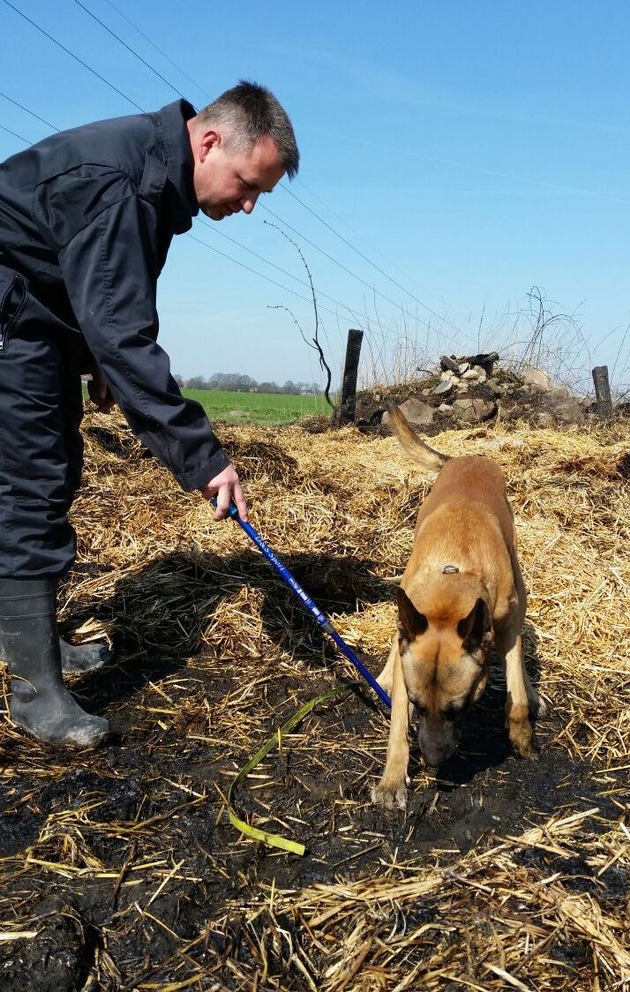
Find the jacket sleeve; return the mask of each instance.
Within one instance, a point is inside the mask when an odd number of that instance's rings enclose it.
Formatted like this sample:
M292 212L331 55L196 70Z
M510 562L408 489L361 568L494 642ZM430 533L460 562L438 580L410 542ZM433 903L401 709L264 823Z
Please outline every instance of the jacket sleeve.
M172 473L183 488L189 491L200 488L229 464L229 458L221 446L200 404L183 397L170 372L169 358L156 342L158 327L156 292L158 269L156 236L157 220L153 203L132 192L105 208L58 249L58 259L76 318L92 354L105 375L112 391L132 429Z

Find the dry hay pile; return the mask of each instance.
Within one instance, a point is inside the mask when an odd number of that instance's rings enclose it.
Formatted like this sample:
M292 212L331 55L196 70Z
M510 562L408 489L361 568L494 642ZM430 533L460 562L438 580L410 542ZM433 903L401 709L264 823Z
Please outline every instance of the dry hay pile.
M388 719L365 686L318 706L254 771L236 797L240 814L255 825L305 842L308 852L302 860L240 836L226 816L226 792L237 771L302 703L356 676L234 521L217 523L197 494L183 494L119 421L91 415L85 419L87 474L73 515L80 539L77 568L62 590L62 626L80 641L107 635L117 651L113 669L74 680L73 687L88 709L108 713L118 737L100 752L68 755L23 739L6 721L0 726L4 814L0 844L0 987L7 992L87 992L123 990L317 990L323 992L430 990L601 990L630 988L630 819L629 484L628 425L566 433L497 427L443 433L438 446L450 454L481 452L497 459L507 474L530 599L525 634L528 665L551 709L536 731L542 754L536 766L509 756L502 725L503 684L497 671L453 765L437 780L415 765L408 815L374 811L368 793L384 764ZM352 429L315 435L300 427L275 430L240 426L219 431L247 486L253 524L375 674L384 661L395 624L392 577L400 574L410 551L417 504L430 487L391 438L369 438Z

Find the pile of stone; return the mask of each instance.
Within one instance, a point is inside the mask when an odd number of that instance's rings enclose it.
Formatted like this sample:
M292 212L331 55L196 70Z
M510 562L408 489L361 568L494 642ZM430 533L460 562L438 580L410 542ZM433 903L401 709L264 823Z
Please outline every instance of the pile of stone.
M466 357L444 356L440 358L440 380L435 387L423 389L422 394L441 398L437 410L442 416L468 422L482 421L495 417L497 410L497 399L504 394L504 389L493 375L495 363L500 359L497 353L492 353ZM484 386L483 390L478 388Z
M500 416L502 420L522 420L538 427L563 427L583 423L586 416L586 408L583 402L571 395L567 387L555 385L547 373L535 368L506 372L496 367L500 356L495 352L470 356L440 356L439 372L409 388L406 398L397 398L400 406L410 422L417 426L435 425L439 421L473 423L491 420ZM389 416L385 412L381 421L386 424Z

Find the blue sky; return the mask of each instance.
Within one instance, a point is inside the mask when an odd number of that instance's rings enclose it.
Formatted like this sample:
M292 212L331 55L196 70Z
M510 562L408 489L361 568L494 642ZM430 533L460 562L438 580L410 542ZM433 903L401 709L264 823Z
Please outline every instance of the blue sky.
M0 31L4 42L0 78L0 124L30 142L85 121L158 108L183 94L198 108L243 77L260 81L272 89L292 116L302 155L299 177L262 199L251 217L232 217L216 225L199 218L191 234L175 239L159 288L160 341L171 356L173 371L186 376L239 371L261 380L324 381L315 352L302 340L313 338L314 320L308 278L298 246L310 270L320 307L320 340L338 384L348 327L363 328L362 379L390 376L436 362L440 354L496 349L506 357L523 350L532 333L530 288L540 287L549 314L563 318L549 324L540 354L560 378L588 386L593 365L608 364L616 386L628 386L630 379L630 105L630 4L596 0L439 0L402 4L364 3L269 4L143 3L138 0L13 0L0 1ZM0 128L0 158L26 147L21 139ZM15 100L47 123L17 107Z

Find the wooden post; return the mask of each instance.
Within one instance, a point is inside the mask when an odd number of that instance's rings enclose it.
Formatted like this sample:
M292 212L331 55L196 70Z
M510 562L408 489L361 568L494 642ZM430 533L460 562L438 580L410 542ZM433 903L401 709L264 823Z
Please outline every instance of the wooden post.
M341 399L338 418L339 426L354 422L356 408L356 390L359 360L363 335L363 331L351 328L348 332L347 346L343 377Z
M595 389L596 396L597 410L600 419L607 419L611 417L613 412L611 395L607 365L593 368L592 373Z

